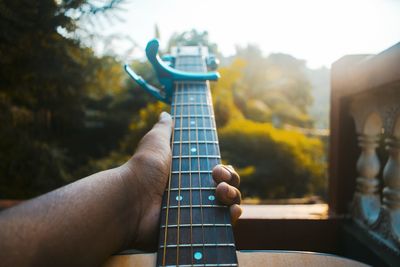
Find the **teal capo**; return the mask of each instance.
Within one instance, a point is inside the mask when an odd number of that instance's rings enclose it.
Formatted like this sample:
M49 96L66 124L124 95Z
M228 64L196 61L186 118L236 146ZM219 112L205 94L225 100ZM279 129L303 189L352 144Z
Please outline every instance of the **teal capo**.
M158 55L159 43L157 39L153 39L147 44L146 49L146 55L153 67L156 72L158 79L163 86L163 91L147 83L142 77L138 75L126 64L124 67L129 76L139 84L142 88L153 96L157 99L166 103L171 103L171 98L173 89L173 85L175 81L205 81L209 80L214 81L218 80L220 76L218 72L208 72L204 73L198 72L189 72L177 70L170 66L174 59L169 56L168 59L168 63L164 62Z

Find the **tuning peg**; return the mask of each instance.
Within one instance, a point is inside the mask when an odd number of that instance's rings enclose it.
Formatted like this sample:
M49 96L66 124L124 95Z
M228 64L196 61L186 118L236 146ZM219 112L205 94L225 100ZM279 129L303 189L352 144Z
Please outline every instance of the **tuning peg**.
M164 55L160 58L165 62L167 62L170 67L174 67L175 61L175 57L169 54L165 54L167 55Z
M142 77L138 75L126 64L125 63L124 68L125 70L131 78L137 82L143 89L152 95L157 99L166 103L169 103L169 101L166 97L164 93L159 89L147 83Z
M216 70L218 67L220 62L219 61L215 56L216 55L209 55L206 60L207 67L211 70Z

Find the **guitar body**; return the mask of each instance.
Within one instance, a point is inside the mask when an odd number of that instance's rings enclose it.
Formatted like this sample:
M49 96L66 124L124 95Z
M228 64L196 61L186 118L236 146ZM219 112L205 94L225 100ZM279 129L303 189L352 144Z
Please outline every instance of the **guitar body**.
M269 251L239 252L238 250L237 257L239 266L244 267L263 266L286 267L296 267L301 266L314 267L318 267L322 266L327 267L364 267L369 266L362 263L332 255L326 254L308 252L282 251L277 252ZM156 266L156 261L157 257L156 253L151 253L147 254L137 254L113 256L107 261L103 267L152 267Z

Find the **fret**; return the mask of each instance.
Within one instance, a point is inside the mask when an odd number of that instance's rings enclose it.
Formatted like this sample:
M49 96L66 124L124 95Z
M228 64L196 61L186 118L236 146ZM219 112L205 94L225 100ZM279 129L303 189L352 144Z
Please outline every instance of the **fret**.
M203 103L205 102L193 103L185 103L173 102L175 103L171 104L172 107L187 106L191 106L191 107L195 106L210 107L211 107L211 104Z
M173 158L172 161L172 169L173 171L184 170L184 171L188 170L190 175L194 172L203 171L210 169L211 169L215 166L221 163L219 158L204 158L192 157L190 158ZM189 170L189 166L190 166L190 170Z
M169 206L163 206L162 209L168 209L166 208L173 209L186 209L203 208L226 208L226 206L224 205L181 205L177 206L171 205Z
M179 190L182 191L186 191L193 190L191 191L204 190L214 190L215 192L216 187L194 187L184 188L180 187L182 188L172 188L164 190L166 191L175 191Z
M170 200L169 205L173 205L177 206L179 204L183 207L187 206L195 208L196 207L205 207L209 205L213 205L218 204L215 195L215 189L209 190L198 187L200 188L196 190L192 189L193 190L179 190L179 188L174 188L176 189L169 192L170 196ZM163 206L166 207L167 203L163 201Z
M208 105L178 105L171 108L171 114L179 114L177 115L184 114L189 114L187 113L194 114L203 114L203 117L210 116L214 114Z
M220 158L218 147L218 145L214 144L199 144L187 143L182 145L174 144L173 146L174 148L178 148L180 147L181 152L179 156L179 153L175 150L174 149L173 154L172 158L175 159L196 157L203 158Z
M165 246L162 245L158 247L160 248L164 248L165 247L169 248L184 247L219 247L233 247L236 245L233 243L227 243L225 244L221 243L217 243L215 244L176 244L172 244Z
M204 158L208 159L215 158L220 159L220 155L204 155L195 154L191 155L184 155L172 156L172 159L185 159L200 158Z
M159 244L159 248L165 246L171 245L175 247L178 245L193 244L203 244L207 246L206 244L233 244L235 240L226 234L226 230L232 231L232 227L228 227L224 226L216 227L212 226L206 227L202 226L196 227L180 227L180 224L179 227L167 227L170 234L167 238L167 242ZM177 234L178 230L180 232L180 236L178 237ZM204 240L203 237L203 232L204 234Z
M180 224L179 227L185 228L186 227L232 227L232 225L230 224ZM177 228L178 226L179 225L161 225L162 228Z
M197 130L201 131L202 130L207 130L216 131L216 128L212 127L197 127ZM180 127L182 128L175 129L176 131L181 130L191 130L195 131L192 127L192 129L189 127Z
M179 188L179 187L183 188L188 187L212 187L216 186L216 185L212 177L212 171L181 171L181 182L179 185L179 174L177 173L172 173L170 181L170 188Z
M173 106L179 106L184 104L187 105L192 105L190 104L197 105L211 105L211 97L209 94L205 93L192 93L186 92L188 93L177 93L176 92L174 101Z
M202 129L203 128L214 128L215 130L215 122L213 118L207 117L192 117L188 116L190 117L176 117L174 118L176 130L182 130L186 128L188 129L190 128L196 130L200 130L200 125Z
M209 144L213 144L218 145L218 141L212 141L206 140L204 141L174 141L170 143L175 144L189 144L196 145L200 144L198 145Z
M199 94L210 95L210 93L207 85L208 83L203 82L205 81L200 81L194 82L196 81L192 81L188 82L176 82L176 87L174 93L179 92L177 93L186 94L198 93Z
M207 116L201 115L196 115L198 114L192 115L183 115L179 114L179 115L172 116L173 119L191 118L197 118L210 119L214 119L214 115L205 115Z
M226 213L226 206L214 207L210 205L207 207L201 207L199 204L194 207L186 204L186 208L182 208L178 209L177 206L172 206L176 208L169 208L168 211L168 221L166 221L166 216L165 212L162 212L161 218L163 223L167 225L188 224L198 223L201 224L226 224L230 223L229 213ZM178 210L180 214L179 223L178 221ZM163 208L162 211L167 211L167 208Z
M171 108L172 114L185 114L189 111L189 107L192 112L192 114L204 112L204 113L208 114L207 110L208 111L210 112L212 111L208 109L213 106L211 104L203 103L185 103L173 102L175 103L171 104Z
M209 141L218 141L217 139L217 135L215 130L211 128L204 129L197 129L199 130L186 128L186 129L175 128L174 131L174 136L173 141L176 142L186 141L186 143L189 139L192 140L197 140L198 142Z
M208 91L200 92L192 91L189 91L185 92L174 92L174 96L179 96L177 97L181 96L185 97L186 96L199 96L197 95L204 96L209 96L209 95Z
M173 171L170 173L175 174L180 174L178 173L185 174L191 174L194 172L192 171ZM196 171L193 173L209 174L213 173L212 172L212 170L201 170L199 171L200 170Z

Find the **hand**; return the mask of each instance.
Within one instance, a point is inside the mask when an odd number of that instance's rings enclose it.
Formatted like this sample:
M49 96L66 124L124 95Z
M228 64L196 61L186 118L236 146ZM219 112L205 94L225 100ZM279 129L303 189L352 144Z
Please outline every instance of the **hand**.
M171 158L170 140L172 129L172 121L171 116L167 113L163 112L160 116L160 120L142 139L134 155L122 168L126 170L122 172L127 174L130 180L131 188L136 188L136 195L138 196L133 204L137 210L136 215L139 219L132 225L137 225L136 229L132 229L132 235L134 239L132 243L133 247L146 247L146 245L155 242L159 227L159 221L162 199L167 183L170 170ZM214 180L218 183L216 190L216 196L219 201L226 205L230 206L231 218L234 224L241 214L241 209L239 205L241 200L240 192L237 188L240 180L239 176L231 166L217 165L212 172Z

